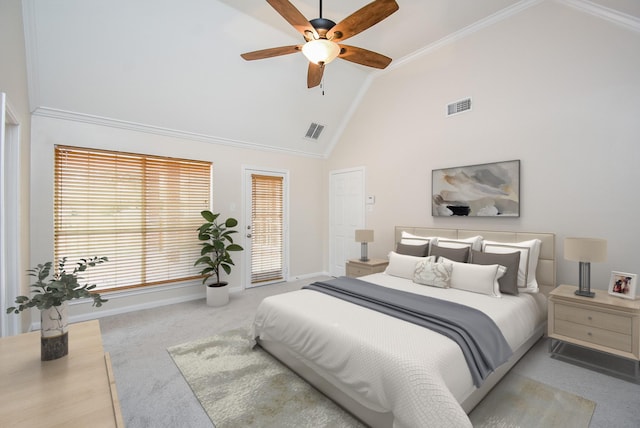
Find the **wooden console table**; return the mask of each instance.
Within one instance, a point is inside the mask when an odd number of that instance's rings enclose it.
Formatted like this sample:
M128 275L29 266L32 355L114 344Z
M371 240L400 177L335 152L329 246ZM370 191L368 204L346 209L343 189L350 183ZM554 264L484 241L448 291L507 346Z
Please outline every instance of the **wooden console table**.
M124 427L111 367L109 355L104 353L99 322L96 320L69 325L69 354L55 361L40 361L40 332L36 331L15 336L0 338L0 426L7 427Z

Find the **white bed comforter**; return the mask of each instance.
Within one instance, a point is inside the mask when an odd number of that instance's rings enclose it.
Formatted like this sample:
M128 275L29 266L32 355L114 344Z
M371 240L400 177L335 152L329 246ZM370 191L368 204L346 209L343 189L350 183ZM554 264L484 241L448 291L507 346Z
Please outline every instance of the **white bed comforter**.
M254 323L255 337L283 344L308 366L364 406L379 412L393 412L395 428L434 427L471 427L471 423L460 405L475 389L463 353L454 341L429 330L312 290L300 290L266 298L259 306ZM442 289L418 285L408 280L383 274L375 274L360 278L373 283L464 304L486 312L499 327L512 349L516 349L526 341L546 316L543 300L529 294L496 298L454 289Z

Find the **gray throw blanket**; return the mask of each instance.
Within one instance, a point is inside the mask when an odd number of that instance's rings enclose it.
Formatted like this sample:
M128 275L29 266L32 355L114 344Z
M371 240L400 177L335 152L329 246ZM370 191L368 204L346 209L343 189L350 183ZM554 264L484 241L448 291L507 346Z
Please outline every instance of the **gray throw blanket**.
M474 386L479 387L484 379L496 368L508 360L512 354L512 350L493 320L481 311L456 303L380 286L353 278L340 277L332 280L312 283L302 288L318 291L391 316L428 328L454 340L461 348L472 375Z

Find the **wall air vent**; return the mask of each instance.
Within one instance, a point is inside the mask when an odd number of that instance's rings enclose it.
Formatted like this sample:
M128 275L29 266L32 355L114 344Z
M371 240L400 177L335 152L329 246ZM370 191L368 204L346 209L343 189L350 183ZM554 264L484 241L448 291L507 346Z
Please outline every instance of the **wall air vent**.
M325 126L315 123L311 123L306 133L305 138L308 139L312 140L317 141Z
M447 116L453 115L467 111L471 109L471 98L468 98L460 100L448 104L447 109Z

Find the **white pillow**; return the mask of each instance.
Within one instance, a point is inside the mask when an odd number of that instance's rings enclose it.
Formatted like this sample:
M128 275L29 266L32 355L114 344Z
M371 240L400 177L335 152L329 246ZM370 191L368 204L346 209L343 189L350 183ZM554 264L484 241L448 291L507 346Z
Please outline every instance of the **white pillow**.
M541 240L537 239L527 241L523 241L515 243L507 243L491 241L483 241L483 251L489 253L497 253L502 254L507 253L511 253L515 251L520 251L521 253L518 271L518 278L517 282L520 292L538 293L539 289L536 277L536 272L541 244Z
M439 263L435 263L433 255L430 259L418 262L415 267L413 280L415 283L443 288L450 288L450 279L453 266L452 264L447 262Z
M411 234L402 230L400 243L407 245L422 245L428 243L435 243L436 239L435 237L428 237Z
M445 238L437 237L437 244L439 247L454 248L462 248L469 247L474 250L480 251L482 247L482 236L476 236L468 238L460 239Z
M459 289L487 295L494 297L501 297L498 280L506 273L506 267L499 265L477 265L465 263L454 262L450 262L453 266L450 283L451 288Z
M419 257L399 254L393 251L389 252L389 263L385 271L386 274L413 280L415 268L418 262L429 259L433 261L434 257Z

